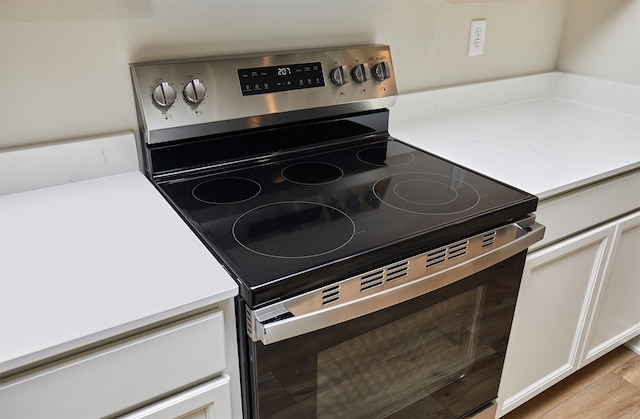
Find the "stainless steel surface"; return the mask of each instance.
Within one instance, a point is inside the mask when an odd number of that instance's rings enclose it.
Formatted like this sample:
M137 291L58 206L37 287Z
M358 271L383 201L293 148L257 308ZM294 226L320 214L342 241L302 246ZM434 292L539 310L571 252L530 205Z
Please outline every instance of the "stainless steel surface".
M293 121L389 107L395 103L397 92L389 46L373 45L279 54L202 59L189 61L183 60L130 64L143 139L146 143L151 144ZM260 94L244 95L237 70L309 63L321 63L324 86ZM203 101L190 103L188 98L176 97L174 103L167 99L166 92L191 91L189 85L194 79L206 86L207 94ZM369 68L383 62L387 63L389 77L383 80L369 78L361 83L347 83L350 72L357 68L359 77L368 77ZM333 70L345 66L342 79L331 76Z
M260 340L265 344L269 344L350 320L391 306L438 289L476 273L524 250L543 237L545 227L535 222L535 215L525 219L424 253L339 282L254 311L248 311L251 317L248 332L254 341ZM279 320L271 320L289 312L294 316Z

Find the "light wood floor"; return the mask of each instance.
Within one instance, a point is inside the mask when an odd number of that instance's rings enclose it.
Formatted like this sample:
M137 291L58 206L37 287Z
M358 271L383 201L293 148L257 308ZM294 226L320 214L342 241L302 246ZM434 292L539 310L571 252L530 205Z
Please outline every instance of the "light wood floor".
M552 419L587 418L600 419L640 419L640 356L622 346L588 365L503 417L503 419L529 418Z

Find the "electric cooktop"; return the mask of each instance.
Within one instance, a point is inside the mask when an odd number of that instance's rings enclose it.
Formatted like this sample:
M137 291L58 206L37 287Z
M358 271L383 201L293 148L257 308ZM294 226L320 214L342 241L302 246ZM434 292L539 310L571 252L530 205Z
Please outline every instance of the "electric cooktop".
M248 302L257 305L305 291L337 279L425 251L443 244L513 220L535 210L538 201L535 197L385 135L369 138L329 149L290 154L284 158L269 159L244 167L237 167L160 183L160 188L214 253L241 283L241 293Z

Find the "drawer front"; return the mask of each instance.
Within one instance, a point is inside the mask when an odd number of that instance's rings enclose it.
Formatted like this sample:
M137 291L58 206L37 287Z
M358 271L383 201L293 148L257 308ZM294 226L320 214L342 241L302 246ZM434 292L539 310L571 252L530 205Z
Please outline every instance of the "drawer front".
M596 225L615 218L634 210L640 208L640 171L636 171L629 174L620 176L604 182L563 195L540 202L536 213L536 221L546 226L545 236L543 240L533 245L530 250L538 249Z
M226 367L223 311L216 311L180 322L64 361L56 365L0 385L0 417L15 418L84 418L104 416L123 410L220 372Z

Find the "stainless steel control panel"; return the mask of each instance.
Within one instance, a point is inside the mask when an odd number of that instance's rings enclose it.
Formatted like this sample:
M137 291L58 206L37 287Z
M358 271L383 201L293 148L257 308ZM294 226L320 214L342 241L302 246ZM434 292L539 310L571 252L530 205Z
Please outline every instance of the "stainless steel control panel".
M291 53L183 60L130 64L143 141L152 144L280 123L392 106L395 101L397 90L389 47L384 45L371 45Z

